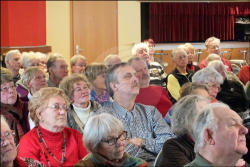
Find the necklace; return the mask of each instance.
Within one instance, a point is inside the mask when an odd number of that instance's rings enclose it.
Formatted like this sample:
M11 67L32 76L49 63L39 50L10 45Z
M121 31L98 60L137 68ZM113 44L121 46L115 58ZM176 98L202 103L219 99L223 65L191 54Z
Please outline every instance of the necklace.
M59 163L60 163L60 166L62 167L63 163L66 159L66 139L64 131L63 130L64 143L63 141L62 151L63 149L62 154L62 159L60 162L51 151L47 145L42 135L38 126L37 127L37 133L39 137L39 142L41 143L44 154L45 157L49 167L51 167L48 157L44 150L43 145L44 144L46 149L48 152L53 158L54 159Z

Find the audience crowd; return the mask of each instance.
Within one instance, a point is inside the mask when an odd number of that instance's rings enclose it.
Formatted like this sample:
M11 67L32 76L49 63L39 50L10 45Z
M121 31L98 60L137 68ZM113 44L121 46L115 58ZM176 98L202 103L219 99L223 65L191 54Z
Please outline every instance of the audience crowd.
M155 57L155 44L152 39L148 39L143 42L135 44L132 48L132 55L126 63L116 54L107 55L102 63L90 63L84 55L75 55L70 59L69 67L64 56L58 53L49 55L38 52L21 52L17 50L10 50L5 55L4 66L0 68L1 76L1 166L12 167L74 166L91 167L98 167L111 166L115 167L178 166L228 166L247 167L250 163L250 155L248 150L250 145L250 136L248 132L250 125L250 89L249 64L242 67L239 73L235 73L229 60L222 57L220 51L220 39L212 36L205 41L207 57L199 63L195 61L195 49L190 42L173 49L171 56L175 69L167 75L165 71L164 63Z

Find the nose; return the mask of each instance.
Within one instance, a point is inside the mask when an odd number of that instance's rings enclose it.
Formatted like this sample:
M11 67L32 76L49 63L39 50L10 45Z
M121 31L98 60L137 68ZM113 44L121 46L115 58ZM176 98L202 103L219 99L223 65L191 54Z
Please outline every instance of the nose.
M243 125L241 125L241 133L245 135L248 133L248 129Z

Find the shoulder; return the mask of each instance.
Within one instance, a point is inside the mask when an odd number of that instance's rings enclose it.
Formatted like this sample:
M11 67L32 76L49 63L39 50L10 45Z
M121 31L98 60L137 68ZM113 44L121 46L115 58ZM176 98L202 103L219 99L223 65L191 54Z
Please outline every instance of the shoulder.
M143 160L140 158L134 157L130 155L128 155L127 164L132 164L131 165L131 166L132 167L132 166L135 167L144 167L148 166L147 162ZM130 165L127 165L129 166L130 166Z
M80 132L72 128L66 127L64 128L64 132L65 132L67 136L74 136L76 138L82 138L82 136Z

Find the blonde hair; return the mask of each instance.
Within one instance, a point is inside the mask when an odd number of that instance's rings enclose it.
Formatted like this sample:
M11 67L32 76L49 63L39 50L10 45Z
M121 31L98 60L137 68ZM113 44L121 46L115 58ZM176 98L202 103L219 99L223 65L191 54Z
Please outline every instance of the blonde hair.
M53 87L45 87L47 88L42 88L38 91L33 94L33 96L29 102L28 108L29 110L31 119L36 123L34 124L39 124L39 120L36 114L39 108L40 109L44 109L51 97L59 96L63 98L64 99L67 106L69 106L69 102L68 97L67 97L62 89Z
M90 85L87 79L84 75L80 74L72 74L72 75L64 77L62 81L60 82L59 87L60 88L61 88L71 101L72 97L73 99L73 94L74 90L73 87L74 83L81 82L79 81L84 81L87 85L89 89L90 87Z
M219 39L215 37L210 37L205 41L205 45L207 49L208 47L209 46L211 42L216 41L219 43L220 43L220 39Z
M8 82L13 82L12 72L8 69L3 67L0 68L1 74L1 84Z
M38 71L40 71L45 75L46 75L43 70L39 67L38 66L35 66L27 68L22 74L21 77L21 81L26 87L27 85L27 83L35 76Z
M70 62L71 66L74 66L78 60L80 60L87 61L86 57L82 55L75 55L71 58Z

